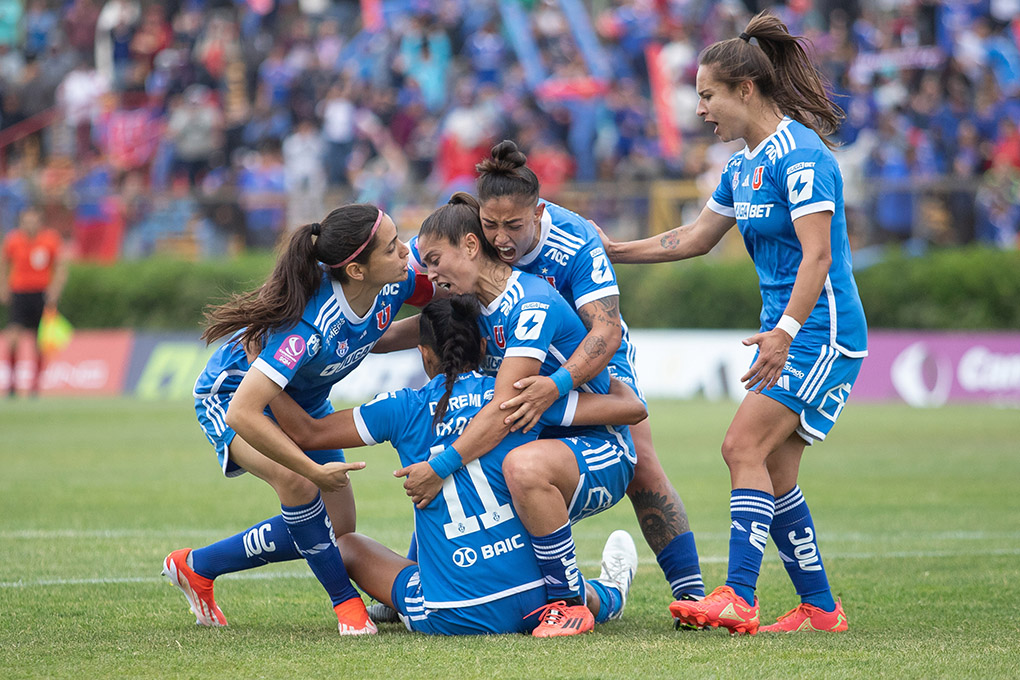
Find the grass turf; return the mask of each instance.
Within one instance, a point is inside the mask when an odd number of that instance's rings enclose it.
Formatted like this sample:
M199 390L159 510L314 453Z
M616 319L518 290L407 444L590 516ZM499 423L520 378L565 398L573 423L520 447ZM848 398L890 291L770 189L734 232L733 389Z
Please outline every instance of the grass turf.
M670 593L626 503L574 527L584 573L596 576L602 543L611 530L624 527L636 536L641 563L624 618L581 638L539 641L523 636L441 639L408 634L400 625L386 625L375 639L341 639L326 596L302 563L277 565L217 580L217 599L232 625L217 631L196 627L181 595L158 577L162 559L173 548L205 544L250 526L279 510L271 489L256 479L223 480L188 403L108 399L90 401L46 399L4 402L0 417L0 677L271 678L333 676L371 678L545 678L774 677L1005 678L1020 675L1020 502L1020 412L967 406L921 411L898 405L850 405L827 442L806 451L800 483L812 508L830 581L845 604L851 627L849 634L730 637L722 632L673 632L666 608ZM725 580L728 518L728 477L718 452L734 403L654 402L650 408L659 457L686 502L709 589ZM411 531L410 506L392 472L397 457L386 447L348 451L348 459L369 461L355 478L360 530L399 550L405 549ZM770 544L758 586L765 623L797 603L792 587Z

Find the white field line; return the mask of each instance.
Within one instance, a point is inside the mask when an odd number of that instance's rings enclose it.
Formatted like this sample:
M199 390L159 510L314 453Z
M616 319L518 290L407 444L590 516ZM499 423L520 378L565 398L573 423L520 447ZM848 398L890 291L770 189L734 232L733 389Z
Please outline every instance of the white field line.
M1010 548L979 550L897 551L885 552L848 552L828 551L825 556L826 560L837 559L871 560L876 559L933 559L957 557L1011 556L1020 554L1020 547ZM163 576L125 577L66 579L43 579L23 581L0 581L0 589L60 586L77 586L140 583L150 584L168 581ZM220 579L235 580L268 580L302 578L314 578L310 571L292 571L267 572L249 571L221 576ZM700 556L701 564L724 564L728 561L726 555ZM599 562L590 560L578 560L579 565L584 568L593 568L599 566Z

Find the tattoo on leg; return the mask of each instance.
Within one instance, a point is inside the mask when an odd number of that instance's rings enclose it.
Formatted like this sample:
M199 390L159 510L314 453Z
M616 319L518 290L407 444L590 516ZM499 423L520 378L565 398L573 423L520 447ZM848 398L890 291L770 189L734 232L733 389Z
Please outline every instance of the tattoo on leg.
M629 493L633 507L646 542L656 555L677 536L690 530L688 519L682 502L674 490L669 496L646 489Z

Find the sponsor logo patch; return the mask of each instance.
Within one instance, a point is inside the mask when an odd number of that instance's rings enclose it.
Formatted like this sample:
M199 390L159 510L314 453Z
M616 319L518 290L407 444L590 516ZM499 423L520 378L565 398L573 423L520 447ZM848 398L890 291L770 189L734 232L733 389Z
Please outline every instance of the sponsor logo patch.
M282 364L290 368L295 368L298 362L305 352L306 348L305 340L299 335L292 335L286 338L273 357Z

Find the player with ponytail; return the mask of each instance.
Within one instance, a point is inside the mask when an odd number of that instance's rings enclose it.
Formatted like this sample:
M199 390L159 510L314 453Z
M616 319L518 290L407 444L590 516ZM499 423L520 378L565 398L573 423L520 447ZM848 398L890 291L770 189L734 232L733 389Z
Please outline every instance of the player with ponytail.
M854 278L844 208L842 175L825 136L836 130L843 113L826 95L826 84L809 59L802 38L792 36L778 18L764 11L753 18L739 36L710 45L700 55L696 83L700 100L696 111L724 142L741 138L747 145L728 161L716 191L693 223L644 240L618 243L602 238L614 262L637 263L680 260L708 253L735 223L758 271L763 303L760 331L743 342L758 349L744 380L747 391L723 440L722 453L731 477L729 565L726 582L701 602L676 601L669 609L686 624L722 626L739 633L847 630L847 620L841 604L834 600L819 551L814 523L797 481L804 447L825 438L844 408L867 351L867 323ZM759 630L759 609L755 591L767 537L772 536L802 603Z
M195 407L199 422L216 451L223 474L230 478L248 472L272 485L280 500L282 512L240 533L203 548L174 550L164 561L164 574L184 593L199 625L226 626L226 620L213 598L213 580L219 575L281 561L304 558L331 598L342 636L375 633L361 598L350 582L332 536L355 530L354 499L347 472L362 468L364 463L346 463L341 449L303 450L277 426L266 407L284 391L312 415L323 416L333 411L329 398L330 388L360 364L405 302L421 304L431 298L434 287L407 267L408 249L398 238L395 224L382 210L370 205L345 205L330 212L321 222L300 227L291 236L267 281L255 290L237 295L207 312L208 325L202 337L207 341L229 338L215 351L195 386Z

